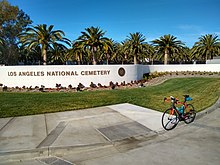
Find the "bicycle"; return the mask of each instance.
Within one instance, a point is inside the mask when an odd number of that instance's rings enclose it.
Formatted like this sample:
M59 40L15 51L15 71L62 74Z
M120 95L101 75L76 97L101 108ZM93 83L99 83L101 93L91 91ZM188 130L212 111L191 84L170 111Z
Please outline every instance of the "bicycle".
M162 116L162 125L165 130L171 130L175 128L178 124L180 121L184 121L187 124L192 123L194 120L196 116L196 112L192 104L188 104L187 101L191 101L193 99L188 95L183 95L184 97L184 102L179 102L179 100L178 99L173 97L174 96L170 96L170 99L165 97L164 100L164 102L168 102L171 101L171 106L169 109L165 110ZM181 104L182 105L180 108L176 107L177 104Z

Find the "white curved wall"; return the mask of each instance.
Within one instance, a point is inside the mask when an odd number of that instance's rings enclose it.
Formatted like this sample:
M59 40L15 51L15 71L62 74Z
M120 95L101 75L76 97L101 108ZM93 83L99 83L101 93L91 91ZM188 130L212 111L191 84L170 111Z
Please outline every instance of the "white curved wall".
M64 87L68 87L70 84L74 87L77 87L79 83L81 83L86 86L89 86L91 82L96 83L94 84L100 83L103 85L109 85L110 80L115 83L117 82L120 83L124 81L127 83L141 78L137 74L137 66L133 65L57 65L51 66L53 65L47 66L0 66L0 83L9 87L13 87L17 86L21 87L24 86L28 87L32 86L32 87L44 85L46 87L51 88L55 88L56 84L60 84ZM125 76L120 76L118 72L120 67L123 67L125 71Z
M74 87L77 87L79 83L81 83L86 86L89 86L91 82L96 84L100 83L103 85L109 85L110 80L114 83L120 83L124 81L128 83L135 80L141 80L144 73L155 72L155 71L160 72L173 71L171 72L180 71L203 71L220 72L220 64L201 64L195 65L190 65L59 65L37 66L0 66L0 83L9 87L14 87L18 86L20 87L24 86L28 87L33 86L31 87L39 86L43 85L48 88L55 88L56 84L60 84L64 87L68 87L70 84ZM119 68L124 68L125 74L122 76L119 75Z

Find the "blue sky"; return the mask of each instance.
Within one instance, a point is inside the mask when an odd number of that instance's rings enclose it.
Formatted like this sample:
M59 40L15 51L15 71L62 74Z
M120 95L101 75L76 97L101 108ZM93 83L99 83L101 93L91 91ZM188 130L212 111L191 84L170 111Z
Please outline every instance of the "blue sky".
M54 25L54 30L61 30L65 32L67 39L74 40L80 36L82 31L91 26L99 27L106 32L105 36L113 39L118 42L125 40L129 33L141 32L146 37L146 41L149 42L166 34L170 34L173 35L190 47L196 42L201 35L210 34L215 34L220 36L220 21L219 17L220 5L220 0L112 0L108 1L104 0L8 0L12 5L16 5L32 18L33 22L33 25L41 24Z

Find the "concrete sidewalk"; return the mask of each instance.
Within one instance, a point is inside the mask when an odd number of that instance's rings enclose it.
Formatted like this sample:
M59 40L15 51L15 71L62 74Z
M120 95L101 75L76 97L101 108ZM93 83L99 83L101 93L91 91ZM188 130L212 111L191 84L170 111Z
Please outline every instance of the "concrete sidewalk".
M111 148L112 144L124 139L141 136L151 136L156 134L162 130L161 121L162 113L145 108L129 104L121 104L96 108L73 111L55 113L38 115L20 117L8 118L0 118L0 162L1 162L19 159L20 160L29 158L46 157L53 155L62 155L68 152L73 152L83 150L102 148Z

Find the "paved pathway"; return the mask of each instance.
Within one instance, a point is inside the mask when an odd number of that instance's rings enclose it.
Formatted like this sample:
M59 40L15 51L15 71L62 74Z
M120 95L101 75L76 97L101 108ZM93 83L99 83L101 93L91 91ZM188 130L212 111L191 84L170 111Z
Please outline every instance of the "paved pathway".
M65 152L88 148L100 148L108 146L112 146L112 143L117 141L136 136L142 136L140 135L150 136L158 131L163 130L160 123L161 113L156 111L129 104L120 104L117 105L74 111L29 116L10 118L4 118L0 119L0 161L4 161L29 158L39 157L43 157L56 154L61 155Z
M161 113L152 110L129 104L121 104L103 107L82 110L30 116L0 119L0 165L24 165L29 164L36 165L49 164L54 165L59 164L66 165L77 164L75 165L112 164L133 164L173 164L173 162L180 164L219 164L220 160L220 124L219 120L220 116L219 100L218 103L206 111L209 112L214 111L208 115L205 111L199 114L194 123L187 125L179 125L173 130L169 132L163 131L161 124Z

